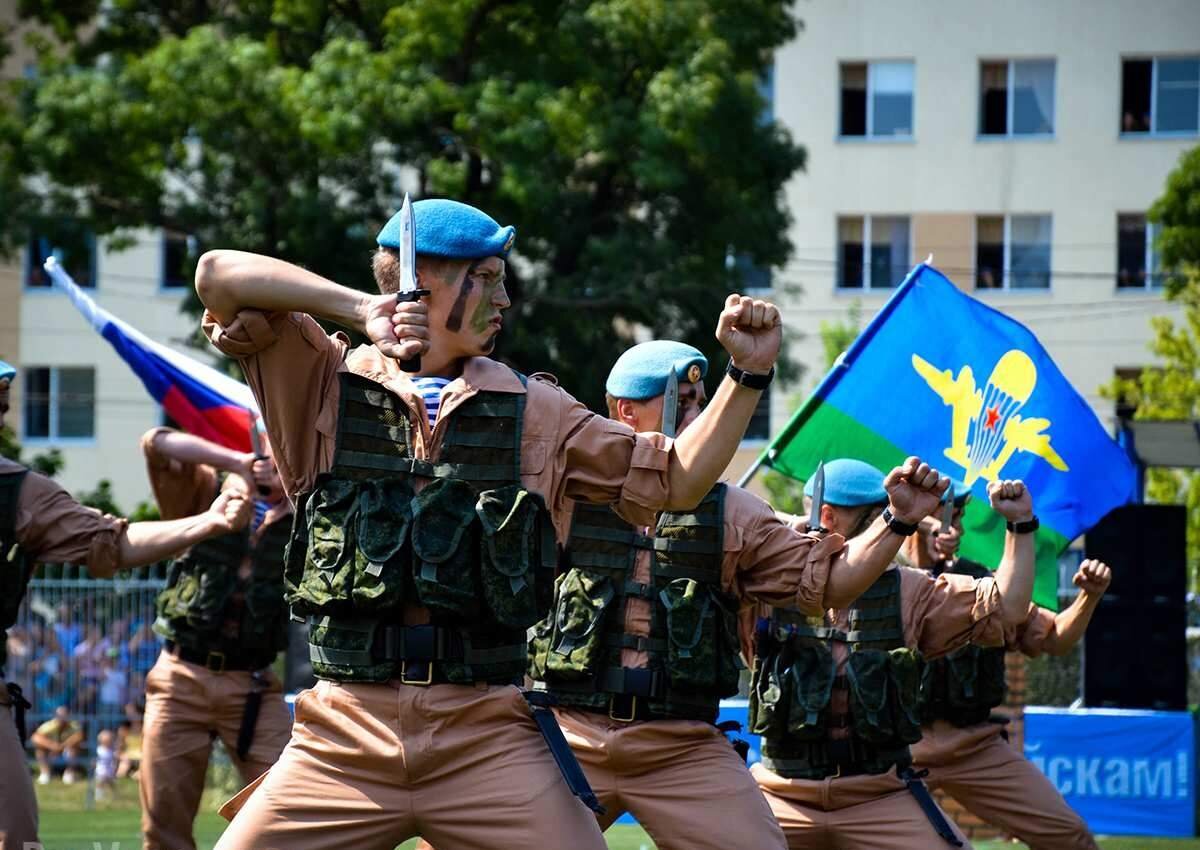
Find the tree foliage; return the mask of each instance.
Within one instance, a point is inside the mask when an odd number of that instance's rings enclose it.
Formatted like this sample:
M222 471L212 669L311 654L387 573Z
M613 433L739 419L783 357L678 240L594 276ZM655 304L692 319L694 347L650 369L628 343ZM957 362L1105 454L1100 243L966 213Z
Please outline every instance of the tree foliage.
M1165 191L1152 208L1148 217L1161 227L1157 245L1164 267L1172 272L1167 285L1167 299L1183 307L1182 321L1177 322L1164 315L1150 318L1154 338L1149 347L1157 362L1153 367L1144 369L1135 379L1116 379L1101 391L1133 409L1135 419L1200 421L1200 146L1185 154L1168 178ZM1200 582L1200 473L1176 469L1149 469L1146 481L1146 501L1186 505L1188 513L1188 558L1193 588Z
M147 224L195 236L202 247L235 247L284 257L348 285L371 288L368 261L375 233L410 188L417 197L446 196L470 202L518 228L517 257L509 272L516 320L497 352L527 370L549 368L586 401L599 406L605 373L636 327L691 342L716 357L712 328L726 293L741 288L740 268L781 266L790 252L783 185L804 163L803 151L766 114L761 84L770 71L772 50L795 35L790 0L261 0L165 4L136 0L21 0L20 12L50 27L68 50L43 50L37 78L18 84L12 121L0 124L0 204L21 194L23 211L0 225L11 249L40 218L74 216L115 237Z

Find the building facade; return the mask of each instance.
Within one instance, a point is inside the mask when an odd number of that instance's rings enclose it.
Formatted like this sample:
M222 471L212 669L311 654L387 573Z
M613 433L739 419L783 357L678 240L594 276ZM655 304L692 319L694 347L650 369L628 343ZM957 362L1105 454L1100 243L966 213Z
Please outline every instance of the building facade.
M800 385L779 389L772 400L770 433L784 426L799 395L808 394L825 371L820 324L845 321L854 302L861 305L862 322L869 320L912 266L928 257L957 285L1030 327L1106 426L1115 418L1114 404L1098 392L1117 372L1149 366L1150 317L1178 314L1165 303L1146 214L1182 153L1200 142L1200 2L1165 0L1149 4L1125 0L1012 1L999 6L914 0L887 3L843 0L796 6L804 27L798 38L775 55L773 113L808 150L807 169L787 186L795 257L775 278L795 356L810 368ZM932 317L921 333L955 333Z

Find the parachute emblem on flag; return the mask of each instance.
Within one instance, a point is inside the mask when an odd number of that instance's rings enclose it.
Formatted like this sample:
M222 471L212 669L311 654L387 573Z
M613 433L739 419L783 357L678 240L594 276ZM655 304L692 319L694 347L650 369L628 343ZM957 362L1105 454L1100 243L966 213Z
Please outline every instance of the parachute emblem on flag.
M1037 369L1032 359L1023 351L1013 348L998 360L982 390L977 388L971 366L963 365L955 378L949 369L938 369L915 353L911 357L914 369L947 406L951 407L951 443L944 455L965 470L964 482L969 488L979 477L991 482L999 478L1002 469L1017 451L1029 452L1043 458L1054 469L1067 472L1068 466L1051 445L1049 418L1023 417L1019 413L1031 396L1037 381Z

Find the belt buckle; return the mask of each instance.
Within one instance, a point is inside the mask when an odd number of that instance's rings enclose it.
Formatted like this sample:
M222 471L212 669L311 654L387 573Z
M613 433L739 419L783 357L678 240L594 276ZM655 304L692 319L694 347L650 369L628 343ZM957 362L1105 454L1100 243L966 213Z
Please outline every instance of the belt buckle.
M418 686L428 686L432 684L433 676L433 661L426 661L426 674L424 679L411 679L407 677L408 664L408 660L402 660L400 680L402 684Z
M211 672L218 673L225 673L226 657L225 653L218 651L208 651L205 665ZM219 666L214 666L214 658L218 660Z
M609 718L619 722L632 722L636 719L637 709L637 694L631 695L631 703L630 712L628 717L623 717L617 716L614 710L615 701L620 695L610 695L608 714Z

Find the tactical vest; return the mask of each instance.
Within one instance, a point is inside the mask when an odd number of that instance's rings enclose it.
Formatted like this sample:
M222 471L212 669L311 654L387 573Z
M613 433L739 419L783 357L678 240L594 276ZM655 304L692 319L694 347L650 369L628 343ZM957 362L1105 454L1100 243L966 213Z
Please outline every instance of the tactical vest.
M927 725L941 718L960 728L987 722L994 708L1003 704L1006 694L1005 647L983 647L969 644L943 657L927 662L921 679L921 723ZM944 572L968 576L977 579L994 575L985 566L960 557Z
M519 480L525 394L482 390L451 412L437 462L414 458L410 414L405 402L372 380L347 372L340 374L340 403L333 465L298 502L285 578L293 616L307 618L313 671L318 677L342 681L383 681L403 675L405 662L421 660L444 681L509 683L522 679L527 650L526 633L548 606L557 554L553 525L540 496L524 489ZM431 613L433 628L402 627L404 605L425 607ZM432 479L414 496L414 479Z
M721 591L725 485L717 485L691 513L661 513L653 537L645 537L606 506L576 504L568 548L569 570L557 579L552 613L535 627L530 647L530 675L564 704L595 710L608 710L612 696L628 694L645 700L650 717L715 720L721 698L737 693L740 668L736 627L737 601ZM635 637L625 633L626 604L631 597L649 601L652 610L649 637ZM621 651L629 647L647 652L647 668L637 670L621 667ZM637 552L650 551L650 583L641 585L632 579Z
M16 623L20 607L34 568L34 560L17 542L15 529L20 489L28 470L21 470L17 472L0 475L0 677L7 661L6 648L6 631Z
M284 596L284 553L290 537L290 524L280 519L266 527L256 542L249 528L197 543L183 556L170 564L166 585L157 598L154 631L192 653L220 653L245 660L250 667L267 667L286 646L288 616ZM240 566L249 555L252 573L245 580L239 577Z
M794 610L774 609L769 622L760 624L749 706L750 732L763 735L763 764L783 777L806 779L855 774L878 774L911 764L908 746L921 738L918 710L920 662L918 654L905 645L900 603L901 571L887 570L850 608L848 632L825 625L822 617L808 617ZM849 651L844 674L838 676L830 644L835 641L847 643ZM834 714L830 699L835 690L846 691L848 713ZM832 737L831 731L840 728L848 730L848 737Z

